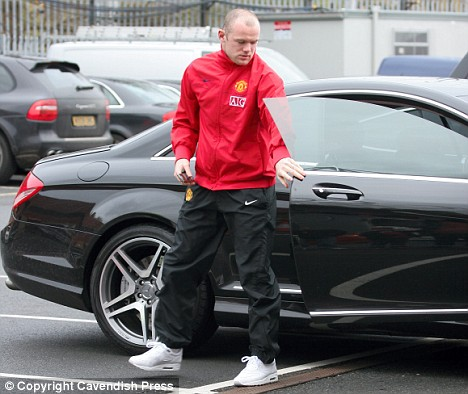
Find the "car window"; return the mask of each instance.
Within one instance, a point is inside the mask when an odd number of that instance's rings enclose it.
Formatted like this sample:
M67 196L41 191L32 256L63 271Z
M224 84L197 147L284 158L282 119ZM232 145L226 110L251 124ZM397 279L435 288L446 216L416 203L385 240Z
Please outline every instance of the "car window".
M179 90L174 87L169 85L163 84L158 83L157 86L165 95L169 95L169 97L176 99L180 99L180 90Z
M180 97L177 91L165 88L161 88L156 84L151 82L143 81L138 81L127 81L124 83L120 83L124 86L130 91L141 98L146 102L150 104L160 104L164 103L177 104L179 101Z
M98 83L94 82L92 83L99 88L105 96L109 102L109 105L116 106L121 106L122 104L119 100L117 96L111 91L104 86Z
M463 135L468 138L468 127L465 125L461 123L456 121L449 118L445 118L445 120L447 123L449 128Z
M15 82L13 77L4 65L0 64L0 93L6 93L12 91L15 85Z
M57 89L69 89L71 85L72 87L80 86L93 86L85 77L78 73L66 70L67 69L62 70L58 68L49 68L44 70L41 72L35 72L38 76L47 80L47 84L52 86Z
M164 150L160 156L165 157L175 157L175 155L171 147L169 146L170 147L166 147L168 148Z
M468 127L454 119L443 121L432 113L426 116L415 108L401 108L395 109L369 103L341 99L301 97L294 97L289 99L266 99L267 105L280 130L287 145L295 159L310 168L348 171L371 172L393 174L458 178L468 178Z

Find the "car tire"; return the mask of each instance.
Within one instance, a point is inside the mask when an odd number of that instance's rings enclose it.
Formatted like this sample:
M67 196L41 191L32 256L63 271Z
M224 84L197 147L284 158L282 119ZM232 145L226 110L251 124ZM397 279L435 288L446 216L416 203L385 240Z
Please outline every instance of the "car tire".
M0 184L4 184L8 182L13 174L15 173L16 168L16 164L12 153L9 145L7 141L2 134L0 135Z
M113 139L113 144L117 144L125 140L126 138L126 137L119 133L112 131L111 130L111 134Z
M141 352L146 349L147 342L155 339L156 335L153 330L152 317L158 301L156 293L162 285L161 276L161 269L165 254L172 244L173 236L168 230L151 225L144 225L132 226L118 233L109 239L99 253L92 271L90 282L92 308L99 325L104 334L120 347L133 354ZM194 306L194 316L192 326L192 344L186 349L193 349L205 342L213 335L217 328L213 313L214 305L214 297L209 280L205 279L198 288L198 296Z

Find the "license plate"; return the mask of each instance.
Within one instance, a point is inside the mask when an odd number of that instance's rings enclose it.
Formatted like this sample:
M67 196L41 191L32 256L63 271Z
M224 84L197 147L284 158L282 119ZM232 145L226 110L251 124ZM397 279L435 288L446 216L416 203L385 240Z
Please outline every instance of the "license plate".
M95 116L90 116L78 115L76 116L72 116L72 123L74 127L94 127L96 123L95 120Z

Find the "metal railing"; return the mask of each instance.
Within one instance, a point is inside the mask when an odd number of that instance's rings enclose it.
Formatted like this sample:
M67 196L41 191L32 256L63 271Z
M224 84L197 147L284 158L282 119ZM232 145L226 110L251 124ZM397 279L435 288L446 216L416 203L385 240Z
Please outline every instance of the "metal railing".
M336 12L344 10L365 10L377 5L384 10L434 12L468 12L468 0L233 0L168 0L164 1L154 0L0 0L0 53L40 56L44 56L50 43L73 40L79 26L221 26L227 10L238 7L250 8L257 13L288 12L306 13L319 12Z

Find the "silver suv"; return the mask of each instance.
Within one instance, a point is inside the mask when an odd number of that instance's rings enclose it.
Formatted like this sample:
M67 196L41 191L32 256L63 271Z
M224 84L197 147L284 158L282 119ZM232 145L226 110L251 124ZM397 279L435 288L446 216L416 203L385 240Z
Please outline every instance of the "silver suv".
M107 100L100 90L79 72L79 66L73 63L6 56L0 56L0 184L6 183L17 169L24 170L31 168L39 158L54 154L79 150L113 143L109 128L110 113Z

